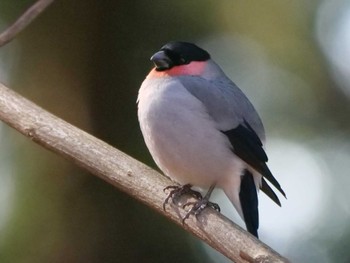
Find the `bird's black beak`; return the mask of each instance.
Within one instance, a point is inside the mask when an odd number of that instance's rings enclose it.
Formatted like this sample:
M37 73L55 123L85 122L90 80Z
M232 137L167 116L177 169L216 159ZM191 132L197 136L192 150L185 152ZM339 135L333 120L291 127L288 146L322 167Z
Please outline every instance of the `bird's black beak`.
M157 71L163 71L169 69L173 67L173 63L172 61L163 50L161 50L157 52L149 59L154 63Z

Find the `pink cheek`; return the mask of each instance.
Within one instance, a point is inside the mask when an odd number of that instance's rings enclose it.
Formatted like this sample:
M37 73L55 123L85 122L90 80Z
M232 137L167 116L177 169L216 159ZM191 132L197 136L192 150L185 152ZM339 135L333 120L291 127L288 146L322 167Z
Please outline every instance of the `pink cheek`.
M187 65L177 66L176 66L169 70L163 71L156 71L154 67L151 71L148 76L149 77L157 77L155 78L170 76L190 75L201 75L204 71L206 66L206 62L198 62L194 61Z

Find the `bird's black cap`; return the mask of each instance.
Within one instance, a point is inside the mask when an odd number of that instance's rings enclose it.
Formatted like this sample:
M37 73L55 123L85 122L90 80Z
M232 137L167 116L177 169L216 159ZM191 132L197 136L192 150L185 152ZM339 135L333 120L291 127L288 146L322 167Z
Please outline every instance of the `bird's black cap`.
M156 53L151 57L151 61L153 61L158 71L163 71L171 68L175 66L183 65L188 64L193 61L205 61L211 58L208 52L200 48L194 44L187 42L174 41L166 44Z

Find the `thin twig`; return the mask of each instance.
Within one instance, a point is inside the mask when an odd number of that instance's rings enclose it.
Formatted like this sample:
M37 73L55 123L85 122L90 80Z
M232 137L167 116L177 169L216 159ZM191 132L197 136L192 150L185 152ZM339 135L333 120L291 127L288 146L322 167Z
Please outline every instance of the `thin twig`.
M0 35L0 47L4 46L5 45L15 38L15 36L34 20L37 16L45 10L54 0L39 0L29 8L10 26L3 32Z
M222 215L211 209L205 209L197 219L190 217L184 226L182 223L182 218L187 211L177 206L166 207L168 211L164 211L162 205L166 195L163 191L164 187L171 185L171 181L138 161L96 138L49 113L11 90L0 84L0 119L37 143L75 163L118 188L146 204L198 237L237 263L248 262L241 257L242 252L247 257L254 259L264 259L264 261L257 260L253 262L288 262L287 260Z

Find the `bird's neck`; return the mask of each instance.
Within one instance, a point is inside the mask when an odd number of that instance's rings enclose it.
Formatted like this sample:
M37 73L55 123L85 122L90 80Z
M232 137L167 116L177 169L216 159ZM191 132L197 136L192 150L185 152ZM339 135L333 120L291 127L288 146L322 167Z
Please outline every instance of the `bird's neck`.
M150 72L147 77L157 78L161 77L174 76L178 76L191 75L195 76L198 75L202 75L206 69L207 63L206 61L194 61L186 65L175 66L170 69L162 71L157 71L154 67Z

